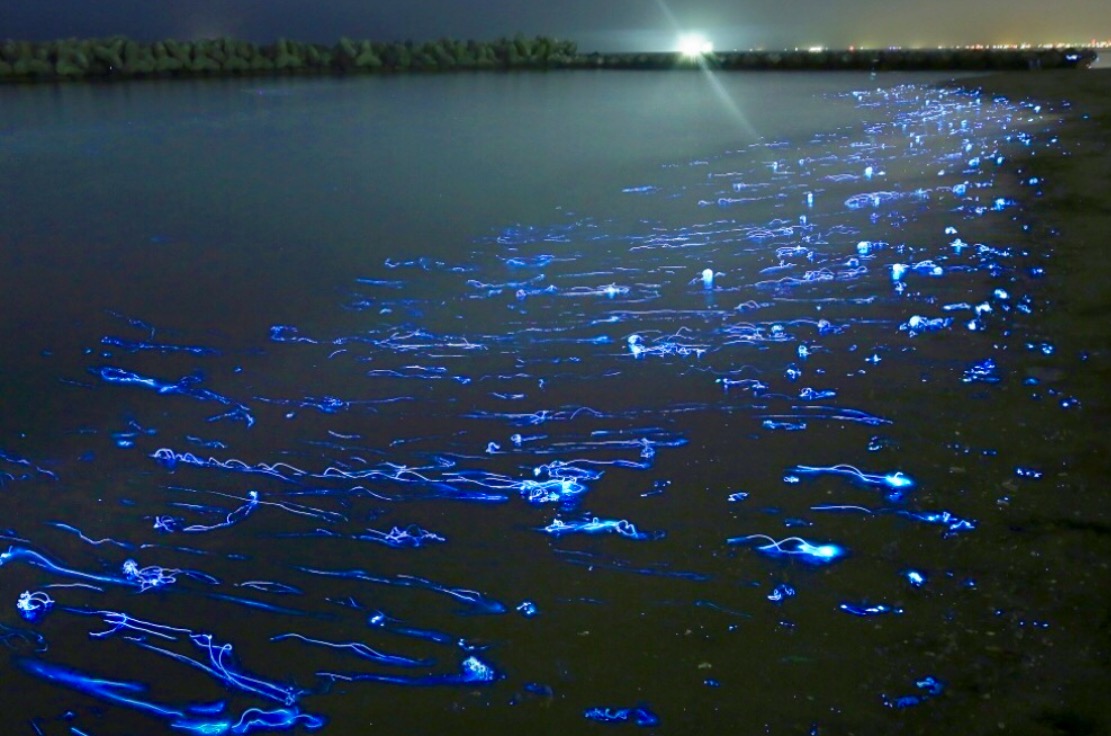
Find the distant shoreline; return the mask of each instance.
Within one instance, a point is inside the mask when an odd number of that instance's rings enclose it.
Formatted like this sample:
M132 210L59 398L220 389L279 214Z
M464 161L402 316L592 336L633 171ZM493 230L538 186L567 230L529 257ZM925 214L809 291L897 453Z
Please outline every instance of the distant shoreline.
M421 43L408 41L387 43L343 38L333 45L305 43L281 39L272 44L261 45L228 38L210 40L141 42L122 37L99 39L69 39L44 42L9 40L0 43L0 82L19 83L256 76L433 72L586 69L647 70L814 71L986 71L1088 68L1097 58L1095 50L1083 48L1040 49L808 50L710 52L693 58L677 52L609 53L579 53L576 43L540 36L531 39L520 35L489 42L443 39Z

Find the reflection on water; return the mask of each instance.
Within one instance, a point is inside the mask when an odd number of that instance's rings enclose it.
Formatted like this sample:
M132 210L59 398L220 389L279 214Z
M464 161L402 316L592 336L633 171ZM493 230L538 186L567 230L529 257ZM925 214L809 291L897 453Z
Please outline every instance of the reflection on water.
M116 307L82 312L34 358L20 357L16 386L50 393L11 401L0 458L7 549L0 561L10 607L0 637L13 656L5 677L22 696L19 718L41 733L119 733L163 727L203 733L304 729L357 734L370 725L421 733L582 730L590 721L707 732L754 723L776 733L860 731L953 722L975 710L992 724L1024 706L1033 671L1052 656L1056 588L1034 591L1044 571L1007 519L1017 504L1036 516L1037 498L1068 468L1053 448L1083 404L1066 388L1069 365L1038 326L1051 253L1023 207L1042 183L1010 165L1013 157L1059 153L1049 122L1036 110L913 85L837 97L861 123L712 150L692 161L663 158L591 203L435 243L381 241L355 272L293 259L271 292L239 283L215 257L196 306L153 321L160 296L137 270ZM209 301L274 318L254 333L224 322ZM111 279L92 263L83 278Z

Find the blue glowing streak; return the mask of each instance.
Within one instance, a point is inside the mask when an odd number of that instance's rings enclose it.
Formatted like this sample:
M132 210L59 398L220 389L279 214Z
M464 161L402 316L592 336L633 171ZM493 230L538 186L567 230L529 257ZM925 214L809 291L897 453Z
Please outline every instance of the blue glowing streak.
M2 486L5 478L12 480L28 480L32 478L35 473L44 475L52 479L57 480L57 476L52 472L39 467L27 459L4 451L0 451L0 462L16 465L29 469L32 473L24 473L18 476L5 472L0 473L0 486Z
M27 672L48 681L74 689L93 697L169 720L172 727L200 734L247 734L259 729L266 730L290 729L299 725L311 730L322 727L325 723L323 718L288 708L266 711L255 708L246 709L234 722L230 720L198 719L195 715L203 709L192 708L186 709L158 704L139 698L148 688L138 683L111 680L90 675L77 670L29 658L16 659L17 664Z
M653 727L660 724L660 718L646 706L640 706L633 708L593 707L584 711L584 719L607 724L620 724L627 723L642 727Z
M29 673L54 683L66 686L80 691L88 695L164 718L185 718L184 711L141 700L137 697L146 691L146 687L137 683L110 680L93 676L76 670L34 659L23 658L16 660L17 664Z
M387 532L369 529L363 534L355 535L356 539L377 542L393 548L417 548L429 543L438 543L447 541L444 537L413 524L403 528L395 526Z
M445 645L451 645L457 643L456 637L441 632L399 625L397 620L389 617L382 612L378 611L368 615L367 623L370 627L381 629L399 635Z
M140 568L135 560L129 559L122 564L122 572L127 580L138 587L141 592L164 587L175 583L178 575L183 575L210 584L218 584L219 580L200 572L188 570L163 568L159 566L149 566Z
M386 654L378 651L361 642L334 643L307 637L300 634L291 632L270 637L271 641L281 641L291 639L299 640L312 645L321 646L349 652L358 657L383 664L408 667L427 666L432 664L430 660L416 659L399 655Z
M891 613L898 614L903 613L901 608L889 606L884 604L876 604L872 605L862 604L841 603L838 608L842 611L858 617L869 617Z
M497 670L476 656L472 655L465 658L461 663L459 672L450 674L433 674L422 676L409 676L363 673L344 673L322 672L317 673L320 677L335 681L355 682L367 681L408 686L427 687L473 685L481 685L490 684L503 677Z
M227 514L224 521L213 524L194 524L179 528L179 521L173 517L163 515L155 517L154 526L156 530L165 532L200 533L208 532L233 526L242 521L254 511L259 504L259 495L257 491L250 491L244 504Z
M65 523L57 521L46 522L56 528L76 534L82 541L94 546L98 546L104 544L111 544L129 550L134 548L133 544L122 542L109 538L105 538L97 540L92 539L85 535L80 529Z
M33 566L40 567L54 573L87 581L117 585L129 586L136 583L131 580L105 575L84 572L67 568L51 560L42 554L27 548L12 546L5 552L0 554L0 568L12 561L23 561Z
M129 352L150 351L166 354L183 352L195 355L220 355L219 351L203 346L180 345L139 341L132 341L112 336L106 336L101 339L102 344L119 347Z
M243 712L235 722L228 720L216 720L200 721L188 718L170 724L175 728L208 736L212 734L248 734L257 730L271 731L280 730L291 730L299 726L309 730L317 730L327 723L323 717L302 713L292 709L281 708L272 710L264 710L256 708L250 708Z
M250 427L256 421L247 406L207 389L194 387L204 379L200 374L186 376L173 383L168 382L113 366L102 366L88 369L90 373L109 383L142 386L164 395L174 394L187 396L203 401L213 401L231 408L228 413L209 419L213 420L222 418L241 419Z
M208 598L227 602L248 608L286 615L331 620L333 616L326 614L315 613L267 603L260 601L222 593L207 593Z
M866 473L853 466L845 464L839 464L834 466L824 467L800 465L793 468L792 472L811 475L826 474L843 475L869 485L881 485L898 492L911 488L915 485L914 480L900 471L884 474L878 474ZM901 492L895 496L901 496Z
M956 516L947 511L933 512L913 512L900 509L897 513L908 518L930 524L940 525L946 527L946 536L960 532L974 530L977 526L975 521L967 520Z
M399 587L416 588L444 594L466 605L475 612L494 615L506 613L506 608L503 604L476 591L459 588L449 588L417 576L402 574L390 577L378 576L359 569L331 571L297 566L296 569L306 573L322 576L343 578Z
M538 529L551 536L558 537L568 534L588 534L593 535L611 533L627 538L637 540L651 539L658 536L638 531L634 524L626 520L601 520L596 517L583 521L564 521L556 519L546 526Z
M184 664L194 667L236 689L290 706L294 705L304 692L291 686L272 683L242 671L238 668L233 656L233 646L227 643L217 643L209 633L190 633L188 638L196 646L204 651L207 656L208 662L199 661L173 651L143 642L134 642L137 646L169 657Z
M831 543L814 544L800 537L790 537L780 540L776 540L768 535L758 534L754 534L745 536L727 539L727 543L732 545L745 543L754 540L762 540L767 542L755 549L771 557L799 557L802 561L812 564L828 564L846 555L847 551L841 546Z
M920 692L920 694L900 696L893 699L883 694L882 699L885 706L894 709L903 709L916 706L929 699L941 695L947 684L933 676L927 676L915 682L915 686Z

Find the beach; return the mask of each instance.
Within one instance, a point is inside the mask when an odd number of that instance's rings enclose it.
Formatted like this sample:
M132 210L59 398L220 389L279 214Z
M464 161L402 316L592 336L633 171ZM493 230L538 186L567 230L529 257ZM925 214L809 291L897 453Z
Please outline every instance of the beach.
M1081 398L1084 409L1053 437L1042 427L1022 427L1023 431L1040 432L1047 443L1058 441L1057 476L1051 498L1036 512L1011 509L1007 512L1010 527L1028 540L1021 554L1040 558L1046 573L1035 587L1046 586L1048 594L1060 611L1072 610L1071 623L1054 631L1054 647L1061 656L1056 662L1030 660L1026 666L1055 682L1026 693L1034 713L1033 733L1103 733L1107 727L1105 696L1102 691L1111 657L1111 571L1109 565L1111 522L1105 486L1111 443L1105 430L1111 411L1107 388L1111 375L1111 345L1107 322L1111 311L1111 251L1106 240L1111 224L1111 69L1070 73L999 74L959 80L958 85L995 97L1038 102L1060 116L1058 153L1039 156L1036 150L1020 166L1021 178L1039 177L1043 188L1030 213L1034 227L1045 226L1053 276L1045 281L1050 307L1042 312L1041 335L1054 343L1067 368L1040 377ZM978 714L987 723L994 707L986 697ZM1000 727L1008 719L998 712Z
M1062 123L1059 135L1062 155L1037 155L1037 151L1022 163L1021 170L1041 179L1043 187L1033 211L1038 220L1050 222L1058 229L1051 242L1060 278L1052 280L1050 289L1056 302L1046 329L1068 344L1061 347L1087 353L1090 364L1085 372L1091 383L1085 387L1093 420L1108 417L1107 381L1111 376L1107 317L1111 312L1111 291L1107 280L1111 270L1111 250L1107 246L1107 234L1111 228L1111 128L1111 68L1072 72L1039 72L990 75L960 80L961 86L1015 101L1037 101L1060 115ZM1091 433L1092 448L1104 456L1108 447L1108 438L1097 431Z

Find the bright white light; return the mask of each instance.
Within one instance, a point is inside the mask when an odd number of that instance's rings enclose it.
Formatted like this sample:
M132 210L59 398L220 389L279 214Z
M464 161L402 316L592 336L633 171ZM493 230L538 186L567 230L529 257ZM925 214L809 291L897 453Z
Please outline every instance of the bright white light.
M692 58L696 58L713 52L713 44L700 34L688 34L680 37L678 45L681 53L685 56Z

